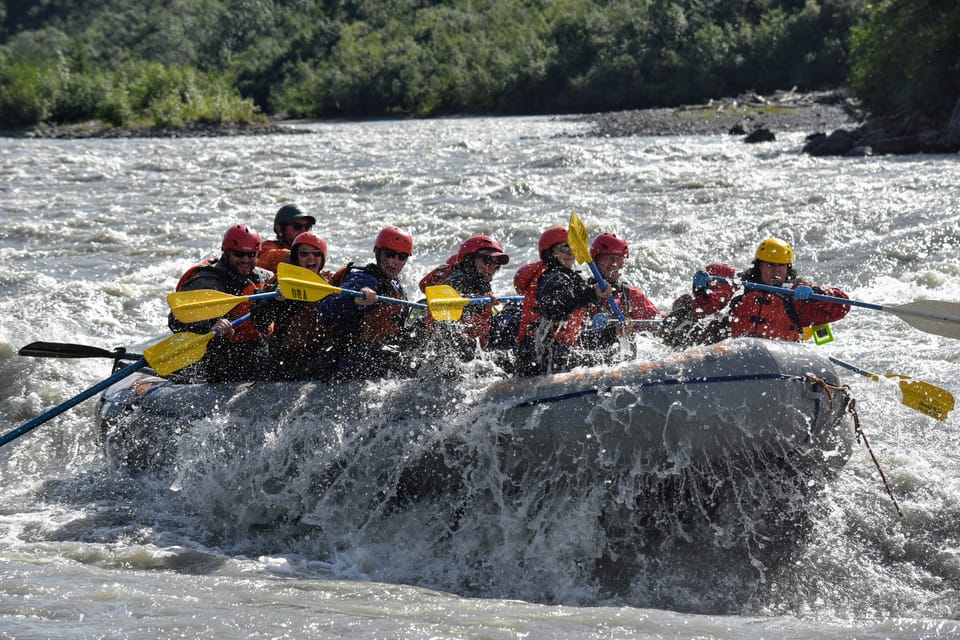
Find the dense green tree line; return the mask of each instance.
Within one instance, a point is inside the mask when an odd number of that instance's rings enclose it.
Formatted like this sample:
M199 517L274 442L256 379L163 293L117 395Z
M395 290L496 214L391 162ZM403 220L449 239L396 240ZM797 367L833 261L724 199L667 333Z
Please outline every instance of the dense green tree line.
M923 116L939 123L948 118L960 98L960 3L955 0L889 0L871 5L870 20L852 31L853 62L849 83L870 113L880 116Z
M884 82L885 66L907 59L917 62L897 77L907 82L933 80L923 67L923 52L889 41L891 31L908 26L918 34L909 44L924 50L930 41L941 43L942 72L957 76L956 9L949 0L890 0L866 6L863 0L111 0L0 1L0 122L7 126L98 119L113 123L254 119L258 113L303 117L584 112L673 105L753 90L764 92L796 86L804 91L847 85L851 73L868 109L900 109L905 88L892 95ZM946 28L953 19L952 43Z

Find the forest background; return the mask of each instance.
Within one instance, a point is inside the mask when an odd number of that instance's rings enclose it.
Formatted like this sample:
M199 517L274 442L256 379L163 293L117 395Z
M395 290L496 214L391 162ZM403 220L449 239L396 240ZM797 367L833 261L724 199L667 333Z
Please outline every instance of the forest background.
M192 122L262 122L266 116L296 118L585 113L694 104L709 98L783 89L810 91L849 87L866 116L916 115L946 121L960 96L960 3L955 0L157 0L0 0L0 129L96 120L114 126L180 126Z

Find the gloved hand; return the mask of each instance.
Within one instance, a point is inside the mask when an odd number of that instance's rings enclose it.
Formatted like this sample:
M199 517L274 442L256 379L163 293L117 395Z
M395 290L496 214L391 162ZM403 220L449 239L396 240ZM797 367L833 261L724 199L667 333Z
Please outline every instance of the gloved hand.
M795 300L800 301L805 300L809 300L814 291L811 287L803 285L799 285L793 289L793 296Z
M591 329L596 330L601 330L607 327L609 323L609 319L611 318L611 314L603 312L601 312L594 315L591 322Z
M693 287L695 291L701 291L707 288L710 283L710 276L705 270L699 270L695 272L693 279Z

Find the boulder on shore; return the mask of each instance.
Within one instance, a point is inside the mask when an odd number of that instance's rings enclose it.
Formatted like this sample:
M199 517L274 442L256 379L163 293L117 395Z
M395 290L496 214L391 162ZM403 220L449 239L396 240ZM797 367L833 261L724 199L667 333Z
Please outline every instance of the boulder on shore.
M938 123L921 116L891 117L871 119L853 130L837 129L828 135L816 134L809 136L802 151L814 156L857 156L873 154L951 154L960 152L960 101L959 99L950 118L946 123Z

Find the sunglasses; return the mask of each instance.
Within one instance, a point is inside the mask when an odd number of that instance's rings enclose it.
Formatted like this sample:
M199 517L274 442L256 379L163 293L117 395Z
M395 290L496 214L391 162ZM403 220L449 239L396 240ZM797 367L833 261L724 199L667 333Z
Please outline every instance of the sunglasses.
M300 258L305 258L309 256L321 257L323 254L323 252L319 250L298 250L298 254Z
M561 254L568 254L572 252L571 248L568 244L564 243L565 244L560 244L555 247L556 251Z
M405 262L410 256L410 254L399 252L389 249L383 249L382 251L385 258L390 259L396 258L403 262Z
M229 250L229 253L234 257L238 259L248 258L251 259L256 258L258 254L257 252L246 252L234 250Z
M290 223L287 225L297 231L309 231L313 225L309 223Z
M499 260L493 258L482 254L480 254L479 257L482 262L487 266L491 266L498 270L502 266Z

